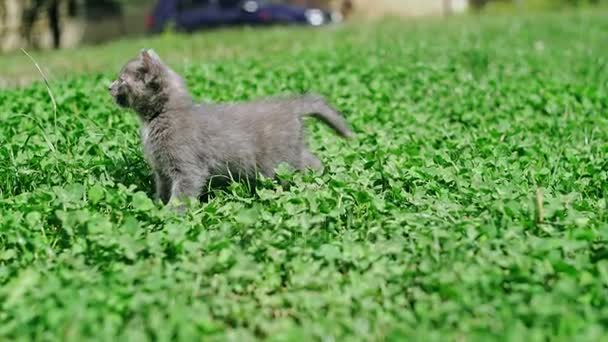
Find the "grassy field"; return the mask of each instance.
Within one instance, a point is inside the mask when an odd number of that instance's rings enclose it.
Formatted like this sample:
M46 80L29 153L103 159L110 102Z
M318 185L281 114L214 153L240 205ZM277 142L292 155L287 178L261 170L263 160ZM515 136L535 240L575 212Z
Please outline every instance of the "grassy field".
M208 339L244 341L261 338L276 340L498 340L527 341L570 340L595 341L608 338L608 75L607 12L589 12L528 17L463 18L446 21L370 23L312 31L302 29L240 30L122 42L96 47L35 56L51 75L51 86L58 105L56 112L42 82L0 93L0 340L195 340ZM217 191L209 202L193 206L184 217L175 216L151 201L151 175L141 153L135 115L116 109L105 88L125 60L143 47L153 47L185 77L197 99L217 101L242 100L270 94L311 90L324 94L342 110L358 135L354 142L341 141L319 123L309 122L310 144L327 165L324 174L280 172L287 185L265 180L253 189L237 184ZM12 77L35 69L24 56L1 56L2 74Z

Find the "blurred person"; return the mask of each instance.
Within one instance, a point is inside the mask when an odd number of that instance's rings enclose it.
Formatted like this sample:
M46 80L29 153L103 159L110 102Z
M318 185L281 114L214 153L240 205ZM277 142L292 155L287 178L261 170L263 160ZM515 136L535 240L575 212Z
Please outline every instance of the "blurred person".
M58 49L61 44L61 34L59 18L59 0L33 0L31 7L25 9L23 13L23 35L28 43L28 45L33 45L33 39L32 35L33 27L37 19L40 12L46 6L47 17L48 15L49 26L52 36L53 48Z
M354 10L354 5L352 0L343 0L341 4L340 11L344 18L348 18L352 13Z

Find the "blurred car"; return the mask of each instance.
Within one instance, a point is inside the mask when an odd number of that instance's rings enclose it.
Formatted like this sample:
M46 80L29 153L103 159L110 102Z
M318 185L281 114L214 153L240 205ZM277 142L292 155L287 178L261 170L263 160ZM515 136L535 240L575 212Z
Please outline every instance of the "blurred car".
M262 0L158 0L154 9L148 18L147 23L148 30L153 33L162 32L170 23L176 29L190 32L201 29L225 26L248 25L298 24L302 25L319 26L339 22L343 19L340 13L328 11L318 8L312 8L286 4L268 3Z

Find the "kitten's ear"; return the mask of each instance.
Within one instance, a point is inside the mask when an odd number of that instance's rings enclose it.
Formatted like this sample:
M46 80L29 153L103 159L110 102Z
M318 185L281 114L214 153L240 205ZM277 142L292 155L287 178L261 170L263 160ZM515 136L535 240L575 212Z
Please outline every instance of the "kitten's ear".
M148 70L152 69L155 64L154 56L153 58L151 54L150 54L148 50L143 49L140 54L140 58L145 68L149 69Z
M150 56L151 57L157 61L162 63L162 61L158 54L152 49L148 49L147 52Z
M143 79L145 83L150 83L158 77L162 72L162 62L156 57L158 57L154 51L150 50L142 49L140 56L141 62L142 60L143 67L141 71L144 75Z
M151 49L142 49L140 55L140 57L144 63L151 63L155 62L159 64L162 63L161 59L155 51Z

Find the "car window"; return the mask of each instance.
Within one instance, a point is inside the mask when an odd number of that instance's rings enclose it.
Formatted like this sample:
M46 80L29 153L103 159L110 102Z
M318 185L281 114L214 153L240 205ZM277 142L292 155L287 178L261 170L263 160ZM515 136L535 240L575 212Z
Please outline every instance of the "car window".
M211 0L179 0L177 8L179 12L186 10L194 9L202 7L209 5L210 1Z
M233 8L238 6L241 5L242 0L218 0L220 7L225 8Z

